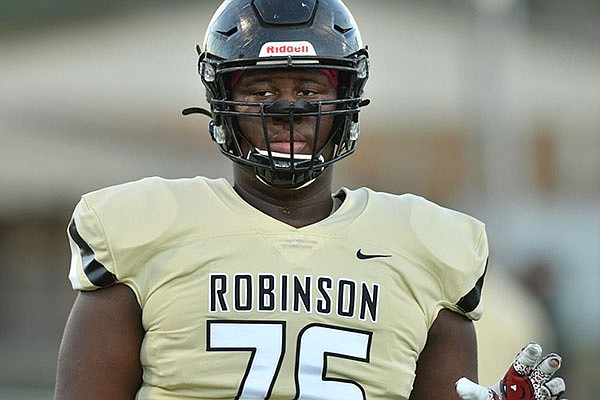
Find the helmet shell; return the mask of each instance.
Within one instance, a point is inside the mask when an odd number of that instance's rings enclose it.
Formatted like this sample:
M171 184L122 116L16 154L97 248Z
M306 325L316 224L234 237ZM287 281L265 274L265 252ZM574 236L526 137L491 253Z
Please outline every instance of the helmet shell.
M236 60L259 58L264 43L305 41L312 44L317 57L332 58L342 58L349 57L363 49L362 39L356 22L347 7L340 0L227 0L218 9L209 24L204 40L204 52L222 60Z

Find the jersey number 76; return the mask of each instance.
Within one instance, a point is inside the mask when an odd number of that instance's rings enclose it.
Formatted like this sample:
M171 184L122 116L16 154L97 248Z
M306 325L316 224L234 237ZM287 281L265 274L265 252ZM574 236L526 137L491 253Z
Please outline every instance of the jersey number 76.
M309 324L300 331L297 338L295 371L296 399L362 400L366 399L365 390L355 381L327 377L327 357L337 357L369 363L372 332L363 331L322 324ZM285 321L244 321L210 320L207 326L207 351L248 351L252 353L235 399L269 399L285 356L286 326Z

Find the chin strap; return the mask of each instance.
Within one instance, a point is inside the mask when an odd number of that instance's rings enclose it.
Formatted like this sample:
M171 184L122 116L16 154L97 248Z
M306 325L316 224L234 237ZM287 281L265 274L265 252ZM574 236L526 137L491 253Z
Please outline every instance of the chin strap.
M312 155L300 154L294 155L294 169L290 169L292 162L290 155L285 153L270 152L258 149L254 149L248 153L247 159L257 164L252 167L257 178L265 184L286 189L298 189L310 185L325 169L325 167L318 167L310 169L302 169L313 163ZM317 165L324 162L324 157L320 154L314 162ZM271 161L275 165L275 169L271 169Z

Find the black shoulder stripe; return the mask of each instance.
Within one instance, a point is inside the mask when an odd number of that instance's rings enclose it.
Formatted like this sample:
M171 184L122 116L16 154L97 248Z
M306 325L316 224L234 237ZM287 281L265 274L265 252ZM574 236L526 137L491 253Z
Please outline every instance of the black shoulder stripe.
M74 220L72 220L68 227L68 231L72 239L79 247L85 274L92 284L99 287L105 287L113 285L117 282L116 276L106 269L106 267L96 260L93 250L90 247L79 234Z
M460 299L456 306L465 314L474 311L480 303L482 290L484 282L485 275L487 270L487 260L486 262L486 266L482 275L477 281L475 285L472 290Z

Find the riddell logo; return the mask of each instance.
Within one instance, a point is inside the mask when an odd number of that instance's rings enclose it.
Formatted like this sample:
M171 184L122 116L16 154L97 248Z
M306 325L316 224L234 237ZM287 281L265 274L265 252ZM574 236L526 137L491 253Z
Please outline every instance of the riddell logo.
M305 41L294 41L292 42L270 42L263 45L260 52L259 57L289 56L316 56L316 52L313 45L309 42Z

